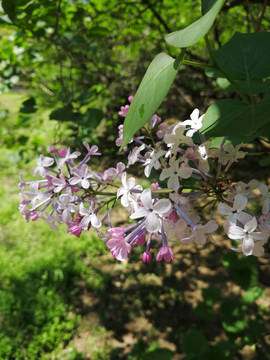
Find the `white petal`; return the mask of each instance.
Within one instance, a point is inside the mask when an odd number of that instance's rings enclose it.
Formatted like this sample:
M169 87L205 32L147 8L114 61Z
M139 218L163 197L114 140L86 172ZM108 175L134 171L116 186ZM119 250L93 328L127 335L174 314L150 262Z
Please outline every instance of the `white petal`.
M160 214L165 214L169 212L172 206L170 200L166 199L160 199L153 205L153 209L155 213Z
M132 214L131 214L130 218L133 219L141 218L144 217L148 216L149 212L149 211L142 207L138 207L136 211Z
M152 213L149 213L146 219L145 227L148 232L153 233L160 231L161 227L161 220L157 217L155 213L151 212Z
M224 215L225 215L225 216L230 214L232 211L233 210L232 207L231 207L224 203L219 203L217 209L219 214Z
M90 222L90 216L85 216L81 221L80 226L83 228L81 229L87 230L88 228L88 226Z
M174 175L171 175L167 183L168 188L173 190L176 191L178 190L180 186L179 179L178 175L172 174Z
M268 239L269 235L270 235L268 231L265 231L261 232L255 232L251 234L252 238L255 240L266 241Z
M253 232L256 228L257 226L257 221L255 215L252 219L247 222L244 226L244 230L248 232L249 233Z
M101 220L94 214L92 214L91 217L91 223L93 227L98 228L102 225Z
M206 233L210 233L216 231L218 229L218 225L214 220L210 220L209 222L202 226L203 231Z
M246 207L247 203L247 201L248 201L246 196L245 196L240 193L236 195L234 199L233 208L235 210L242 210Z
M245 235L245 231L241 228L237 226L234 226L234 225L230 227L229 228L227 232L228 237L234 240L238 240L243 239L243 238Z
M142 193L141 195L141 199L142 203L145 208L146 209L148 210L152 208L152 194L150 189L145 189Z
M254 242L252 238L249 236L245 236L243 240L242 246L242 250L243 254L245 254L247 256L252 255L254 246Z

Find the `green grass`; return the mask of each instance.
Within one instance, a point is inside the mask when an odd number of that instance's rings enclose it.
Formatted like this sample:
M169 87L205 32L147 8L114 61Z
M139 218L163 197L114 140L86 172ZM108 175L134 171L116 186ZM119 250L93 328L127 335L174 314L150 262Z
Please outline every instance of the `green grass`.
M59 232L53 232L46 223L41 221L25 223L25 219L20 214L18 210L19 197L18 180L19 171L27 181L32 178L32 169L40 153L48 150L51 145L50 141L55 141L62 130L57 123L48 120L48 111L40 110L24 122L18 114L21 102L28 97L21 94L5 94L0 97L0 113L1 117L0 130L2 134L0 152L1 163L0 188L0 305L0 359L27 359L31 360L42 359L50 359L69 343L73 336L80 321L80 316L75 312L76 296L81 290L77 282L91 275L91 270L84 260L87 255L90 259L103 252L104 246L91 232L78 239L66 233L65 227L60 227ZM80 357L74 349L65 356L61 355L58 359L79 359Z

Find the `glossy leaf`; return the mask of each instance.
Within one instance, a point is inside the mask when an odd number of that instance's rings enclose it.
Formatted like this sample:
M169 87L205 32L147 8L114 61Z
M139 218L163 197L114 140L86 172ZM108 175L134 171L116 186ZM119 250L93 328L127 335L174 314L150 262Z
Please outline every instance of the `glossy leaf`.
M195 44L208 33L214 22L225 1L226 0L217 0L212 2L213 3L210 9L201 18L182 30L179 30L166 35L165 40L168 44L178 48L184 48Z
M138 89L127 113L124 124L122 148L130 141L133 136L151 117L160 105L169 90L176 75L178 66L178 61L164 53L160 53L153 60L147 70Z
M268 95L261 101L254 105L249 105L233 99L226 99L218 101L209 107L204 117L201 132L208 137L224 136L249 135L253 134L258 129L269 123L270 119L268 113L270 105L270 96Z
M270 33L254 33L242 34L237 32L231 39L214 54L214 60L225 73L235 80L244 80L249 82L250 79L261 79L270 76L270 60L269 62L270 54Z

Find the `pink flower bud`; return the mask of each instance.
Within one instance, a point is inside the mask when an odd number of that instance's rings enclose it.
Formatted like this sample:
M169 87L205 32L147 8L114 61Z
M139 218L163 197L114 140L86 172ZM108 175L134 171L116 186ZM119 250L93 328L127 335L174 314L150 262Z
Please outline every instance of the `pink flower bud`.
M39 216L38 212L36 211L32 212L31 213L31 220L34 221L38 220Z
M54 154L55 152L55 147L53 146L51 146L50 150L49 150L51 154Z
M157 261L161 261L164 257L164 260L168 263L169 263L174 259L174 255L172 249L170 247L166 246L162 246L157 255L156 258Z
M142 258L143 262L145 263L149 263L151 261L152 257L151 253L146 251L146 252L143 253Z
M129 102L131 103L134 98L134 96L129 96L128 99Z
M71 235L75 235L76 237L80 237L82 231L80 227L77 225L73 225L70 229L69 227L69 231Z
M168 219L173 221L173 223L176 223L178 220L178 216L176 210L172 210L169 215L168 218Z
M80 223L83 217L83 216L78 215L75 220L75 222L76 222Z
M59 156L64 157L66 156L67 152L68 151L64 148L59 150L58 151Z
M139 236L138 237L133 243L134 244L140 244L138 245L143 246L145 243L145 235L143 234Z

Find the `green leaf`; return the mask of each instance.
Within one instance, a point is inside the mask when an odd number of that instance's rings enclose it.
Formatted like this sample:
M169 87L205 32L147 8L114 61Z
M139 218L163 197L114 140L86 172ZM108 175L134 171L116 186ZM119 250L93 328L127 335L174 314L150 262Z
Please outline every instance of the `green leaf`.
M216 0L202 0L201 3L201 9L202 15L204 15L210 10L213 5L215 1Z
M270 163L270 156L266 156L262 157L259 161L259 165L262 166L268 166Z
M176 75L179 62L165 53L159 53L151 63L146 72L131 104L124 122L123 137L122 145L120 150L130 141L133 136L151 117L158 108L169 90Z
M243 331L244 329L245 331L246 323L247 322L240 320L236 320L233 318L229 319L229 318L223 321L222 320L222 325L225 331L229 333L238 333Z
M68 105L63 107L55 110L50 113L49 118L50 120L67 121L76 121L80 120L81 116L81 114L73 112L73 110L72 106Z
M149 352L144 355L143 359L146 360L154 360L152 359L159 360L170 360L173 358L174 354L171 350L164 348L157 348L156 350L152 351Z
M102 111L98 109L93 108L89 108L82 116L82 121L81 119L80 124L88 128L96 128L100 123L104 116Z
M36 98L31 97L22 103L20 109L20 113L29 114L29 113L33 113L37 111L37 105L35 99Z
M264 295L266 290L258 286L254 286L250 288L249 288L243 296L243 301L246 303L250 303L254 302L254 300Z
M270 101L270 97L268 94L263 100L253 105L245 104L239 101L231 99L225 99L218 101L210 106L206 112L203 121L203 125L201 129L202 133L209 137L237 135L251 135L258 129L270 122L269 111Z
M249 83L250 79L261 79L270 76L270 64L269 60L270 56L270 33L263 32L259 33L252 33L244 34L237 32L231 39L214 54L214 60L223 71L235 80L243 80Z
M219 288L212 286L207 287L209 288L205 288L202 290L202 294L204 301L205 302L207 306L212 306L219 300L221 296L221 292Z
M206 350L207 346L206 340L205 336L203 332L199 330L194 328L191 328L183 335L182 340L182 346L184 353L188 355L189 356L199 355L203 353Z
M175 47L182 48L194 45L196 43L208 33L214 22L217 15L221 9L226 0L216 0L212 1L212 5L210 9L209 8L210 5L208 4L203 7L203 9L209 9L206 14L201 17L201 18L190 25L184 29L173 32L165 36L165 41L169 44Z

